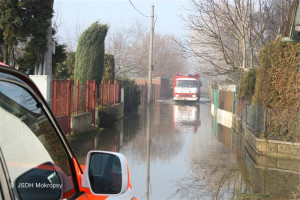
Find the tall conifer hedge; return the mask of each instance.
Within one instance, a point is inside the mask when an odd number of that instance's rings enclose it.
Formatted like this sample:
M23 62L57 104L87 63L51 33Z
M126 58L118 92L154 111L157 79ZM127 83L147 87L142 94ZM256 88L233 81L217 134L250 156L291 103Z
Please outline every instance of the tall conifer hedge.
M259 53L259 67L257 71L255 91L252 101L260 104L268 108L266 123L268 133L267 138L276 139L287 141L300 141L300 98L299 100L300 94L299 90L300 82L300 43L283 43L281 38L279 38L265 46Z
M104 68L103 77L103 81L108 82L106 81L110 80L112 84L115 78L115 67L114 56L111 54L105 53L104 58Z
M80 80L80 83L86 83L87 80L96 80L97 84L101 84L100 83L102 79L104 64L104 53L105 49L104 46L104 42L108 29L108 25L104 24L100 24L97 22L95 22L82 34L79 40L75 58L74 80Z

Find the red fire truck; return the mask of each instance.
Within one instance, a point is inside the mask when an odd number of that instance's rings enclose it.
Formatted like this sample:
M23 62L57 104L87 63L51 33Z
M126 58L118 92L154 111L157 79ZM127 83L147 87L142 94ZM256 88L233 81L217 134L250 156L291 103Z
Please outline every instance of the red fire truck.
M173 99L176 101L199 101L200 95L200 88L202 84L200 80L200 78L199 74L189 75L182 75L177 73L173 80Z

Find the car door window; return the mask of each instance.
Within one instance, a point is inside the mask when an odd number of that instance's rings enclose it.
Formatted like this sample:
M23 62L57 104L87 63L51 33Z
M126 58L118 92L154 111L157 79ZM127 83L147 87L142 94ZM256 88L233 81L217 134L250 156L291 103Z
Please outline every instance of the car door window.
M68 156L57 134L45 114L38 101L26 90L22 87L13 83L4 81L0 81L0 147L8 169L12 188L16 192L18 187L27 187L24 182L23 186L15 185L17 179L25 173L45 163L52 163L59 169L59 173L62 178L63 187L65 192L72 190L74 188L68 163Z

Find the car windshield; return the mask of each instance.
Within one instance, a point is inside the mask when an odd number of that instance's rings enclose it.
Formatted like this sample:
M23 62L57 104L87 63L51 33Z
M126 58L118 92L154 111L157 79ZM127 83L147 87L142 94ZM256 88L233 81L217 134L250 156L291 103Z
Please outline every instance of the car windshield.
M68 165L68 157L65 150L56 133L41 107L41 105L29 92L19 85L5 81L0 81L0 125L1 129L0 134L0 147L1 153L5 160L10 178L12 188L18 188L15 182L20 176L44 163L53 163L61 169L61 174L66 184L64 190L67 191L72 190L73 186L70 177L70 171Z
M198 86L198 82L194 80L177 80L176 83L176 87L196 87Z

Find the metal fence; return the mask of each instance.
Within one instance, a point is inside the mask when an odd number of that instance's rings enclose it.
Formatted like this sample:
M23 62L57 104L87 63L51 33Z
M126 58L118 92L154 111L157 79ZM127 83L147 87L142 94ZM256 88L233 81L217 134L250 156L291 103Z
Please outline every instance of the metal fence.
M102 80L99 90L100 96L98 100L98 105L101 105L102 108L105 105L110 105L115 104L121 102L121 83L120 83L115 80L114 83L111 83L110 80L106 83L105 84Z
M121 102L121 84L116 82L112 85L110 82L106 83L101 83L98 93L98 88L95 80L88 80L86 84L81 84L77 80L75 84L72 80L52 80L52 110L56 118L60 124L62 128L65 133L70 133L70 127L71 115L77 114L85 112L93 112L92 124L95 124L95 111L96 107L115 104Z
M260 133L265 131L266 129L266 108L263 107L258 105L252 105L249 103L247 103L246 106L246 124L255 132Z
M248 101L236 99L235 114L239 116L244 123L256 134L264 134L264 136L270 139L276 139L286 141L300 141L300 111L296 109L290 109L286 110L280 109L272 109L249 103Z
M72 80L53 80L52 87L52 110L55 116L59 117L66 115L70 113L73 114L77 114L83 112L89 111L95 107L95 101L97 97L97 87L95 81L88 81L87 84L79 84L78 80L75 85Z
M266 110L264 107L254 104L256 105L250 105L252 104L245 100L236 99L235 110L235 114L239 116L244 123L254 132L259 133L266 131Z
M52 85L52 110L56 118L60 124L62 128L65 133L69 133L70 129L71 115L80 113L85 112L95 112L96 103L97 99L97 90L96 81L87 81L87 84L79 84L78 80L75 85L74 82L70 80L53 80ZM93 117L92 122L94 124L96 119Z

